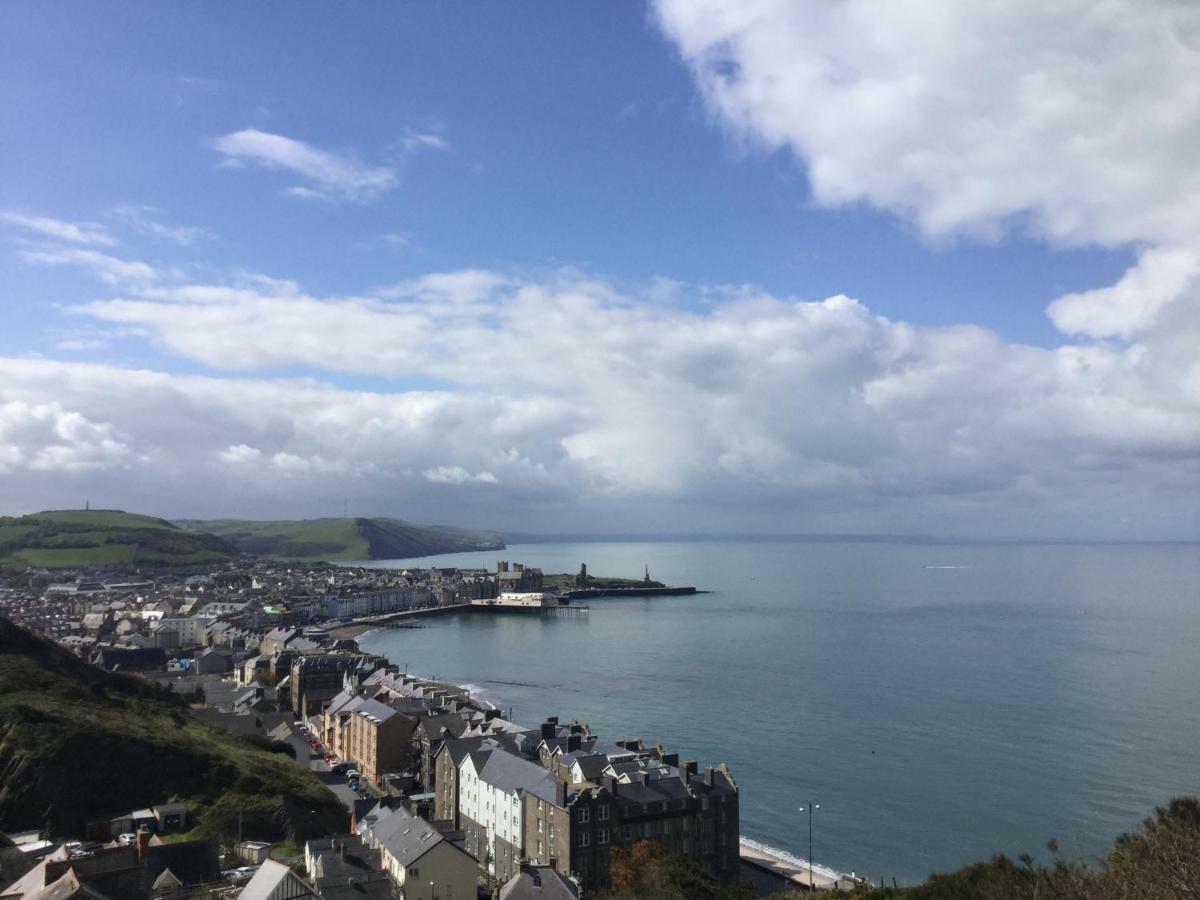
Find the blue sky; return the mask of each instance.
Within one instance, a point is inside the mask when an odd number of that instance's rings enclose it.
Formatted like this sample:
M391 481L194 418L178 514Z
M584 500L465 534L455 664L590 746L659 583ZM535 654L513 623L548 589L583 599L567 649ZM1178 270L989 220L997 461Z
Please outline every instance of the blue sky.
M383 360L347 345L340 363L319 350L259 352L253 332L306 315L280 301L249 322L243 295L228 295L219 325L210 310L176 316L164 292L202 284L231 289L261 275L290 282L320 310L347 298L375 298L388 316L431 274L482 270L511 282L473 309L478 366L489 366L483 347L514 322L513 297L531 286L564 295L596 281L612 293L594 314L615 329L626 305L647 311L653 329L715 328L721 315L758 317L737 304L751 294L784 304L847 295L871 314L935 336L943 326L978 326L1014 357L1025 344L1059 356L1067 344L1127 353L1140 336L1064 324L1046 313L1055 299L1108 289L1156 247L1170 251L1158 220L1182 221L1168 196L1123 210L1102 182L1081 188L1063 145L1095 139L1100 172L1125 165L1108 122L1063 114L1060 134L1046 128L1025 94L947 96L961 61L919 46L830 45L855 24L849 13L827 31L820 6L748 3L744 22L702 3L692 8L627 4L323 5L5 4L0 15L0 268L0 355L227 380L313 378L330 388L391 398L432 388L458 399L486 394L501 402L601 403L553 384L489 381L434 361ZM612 525L625 525L642 503L649 526L668 525L689 504L738 504L712 488L755 446L748 502L733 518L754 523L770 466L794 467L795 432L751 436L696 463L695 478L666 493L625 472L598 471L590 500ZM813 58L860 73L882 57L896 63L861 83L889 87L931 66L941 81L902 118L827 79L793 96L783 91ZM519 483L515 500L485 499L488 524L525 528L547 516L555 527L574 524L570 498L556 495L553 514L542 505L562 488ZM613 448L603 440L592 448L578 422L532 440L559 447L549 458L513 445L532 466L577 465ZM87 410L45 386L7 400L77 412L125 447L141 427ZM772 517L768 529L829 525L860 531L894 489L866 475L869 514ZM965 23L948 5L931 1L927 13L948 27L1021 33L1037 15L1033 4L996 23ZM473 517L470 482L456 475L453 498L421 494L421 516ZM412 470L493 474L474 489L516 484L484 460L437 462L432 446ZM645 383L614 386L609 397L649 392L685 403L662 383L698 377L650 365ZM29 224L40 217L96 229L96 240L62 239ZM80 250L150 267L150 277L100 271L108 262L67 252ZM1048 83L1092 115L1070 73L1045 72ZM437 310L464 301L457 288L429 302L428 327L440 329ZM338 169L326 180L293 164L305 152ZM892 511L881 525L926 530L927 522ZM1181 83L1192 60L1185 56L1153 85ZM444 337L437 354L462 354L471 336ZM860 466L821 449L817 467ZM73 477L104 480L106 465L87 463ZM293 508L269 494L256 500L267 514ZM981 496L960 521L975 523L992 502ZM227 447L250 445L272 458L292 451L230 439ZM1154 192L1139 184L1119 201L1139 204ZM593 365L610 374L633 360L603 358ZM166 502L132 493L113 487L119 502ZM738 373L742 387L754 383L753 352ZM40 505L39 497L11 488L10 503ZM861 395L877 374L835 388ZM124 478L148 463L124 460L112 474ZM1067 58L1087 47L1031 47ZM1020 62L995 58L994 82ZM789 483L786 495L799 503L809 488ZM521 509L513 523L495 521L501 509ZM1037 479L1027 459L1011 475ZM1017 504L999 531L1018 527ZM1049 530L1070 530L1078 509ZM13 449L28 466L37 448ZM224 355L214 344L227 340L241 349ZM180 513L202 505L177 497ZM669 307L670 322L648 313Z

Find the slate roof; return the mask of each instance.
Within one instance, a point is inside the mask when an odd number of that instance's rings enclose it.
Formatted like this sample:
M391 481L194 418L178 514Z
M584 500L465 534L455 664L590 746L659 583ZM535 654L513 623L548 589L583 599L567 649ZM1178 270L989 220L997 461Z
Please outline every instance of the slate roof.
M507 751L499 750L491 753L485 762L479 776L481 780L510 794L519 791L523 791L545 799L553 800L555 795L555 778L551 773L541 766Z
M397 710L375 700L364 700L362 704L355 709L355 714L370 717L377 720L381 723L390 719L398 714Z
M575 883L549 866L530 866L525 868L502 886L499 892L499 900L577 900L579 894Z
M375 842L402 866L408 868L433 847L446 840L431 824L401 807L392 811L391 815L381 819L375 824L374 835Z

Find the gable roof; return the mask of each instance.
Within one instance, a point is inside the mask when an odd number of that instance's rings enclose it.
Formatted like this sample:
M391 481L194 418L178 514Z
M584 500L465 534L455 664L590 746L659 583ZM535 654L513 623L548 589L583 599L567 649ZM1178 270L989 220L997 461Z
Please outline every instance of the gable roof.
M315 891L288 867L276 861L268 859L261 864L256 872L238 896L238 900L265 900L285 882L291 882L284 896L292 897L315 896Z
M444 841L444 837L432 825L404 808L396 808L388 817L379 819L374 830L374 839L384 851L406 869L431 849Z

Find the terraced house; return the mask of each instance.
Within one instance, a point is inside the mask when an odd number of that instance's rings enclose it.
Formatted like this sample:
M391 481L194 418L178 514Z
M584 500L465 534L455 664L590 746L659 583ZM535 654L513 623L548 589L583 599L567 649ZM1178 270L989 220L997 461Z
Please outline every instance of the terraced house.
M677 754L666 753L661 746L646 747L640 739L602 742L582 723L561 724L551 718L536 732L447 741L437 755L438 783L435 816L464 832L467 850L496 877L504 880L519 872L521 862L550 866L563 875L575 875L588 887L607 887L613 848L648 840L659 842L669 851L689 856L706 872L724 883L736 882L739 869L738 787L725 766L699 771L695 762L680 763Z

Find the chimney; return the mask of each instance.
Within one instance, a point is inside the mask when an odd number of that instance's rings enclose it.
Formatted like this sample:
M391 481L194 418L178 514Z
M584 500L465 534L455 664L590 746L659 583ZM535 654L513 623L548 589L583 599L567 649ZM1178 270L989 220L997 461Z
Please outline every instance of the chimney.
M615 795L617 791L617 781L615 777L609 775L603 777L603 785L610 795Z
M577 720L575 720L570 723L569 732L572 735L578 735L583 733L583 725Z
M140 861L144 861L150 845L151 833L147 826L143 825L138 830L136 837L136 844L137 856Z
M566 808L566 798L567 786L566 782L556 779L556 805L561 808Z
M696 761L687 761L682 764L682 767L687 777L695 776L698 771L698 765Z
M678 767L679 765L679 757L678 753L668 753L661 756L661 761L665 766Z
M710 766L708 766L704 774L704 778L705 782L709 787L713 786L714 780L714 769Z
M541 725L541 736L545 739L552 739L555 735L556 726L552 720L548 719Z
M580 749L581 743L581 738L579 734L575 733L569 735L567 741L566 749L568 753L574 752Z

